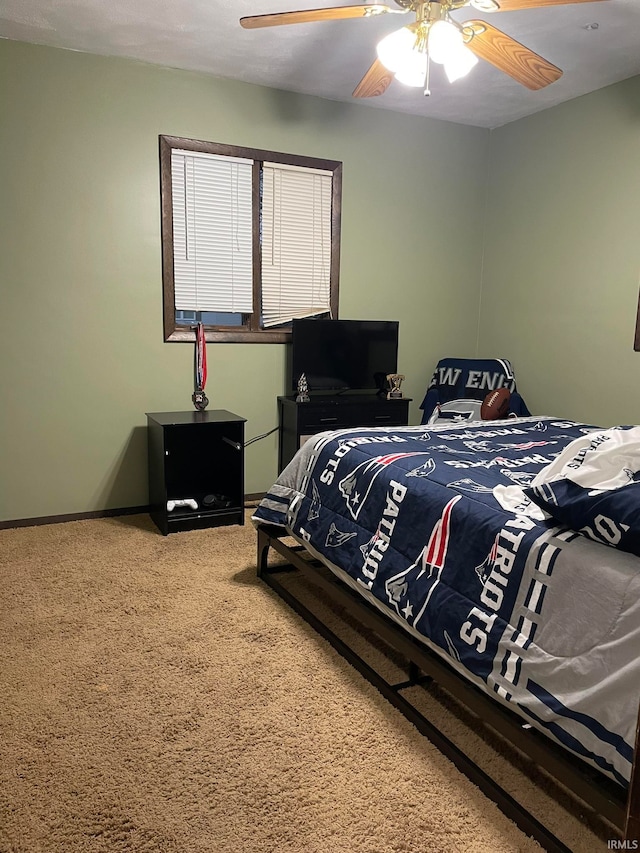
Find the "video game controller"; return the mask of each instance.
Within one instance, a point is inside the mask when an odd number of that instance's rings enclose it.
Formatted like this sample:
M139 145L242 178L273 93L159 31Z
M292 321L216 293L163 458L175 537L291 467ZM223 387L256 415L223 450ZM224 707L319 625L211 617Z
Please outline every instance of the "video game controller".
M198 504L196 500L192 498L188 498L186 499L181 499L171 500L167 501L167 511L171 512L175 507L190 507L194 510L198 510Z

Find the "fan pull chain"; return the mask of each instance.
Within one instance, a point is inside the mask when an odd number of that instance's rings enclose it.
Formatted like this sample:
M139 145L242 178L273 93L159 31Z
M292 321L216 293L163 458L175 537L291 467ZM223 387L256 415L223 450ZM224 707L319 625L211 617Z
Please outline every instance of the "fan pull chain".
M430 90L430 56L427 50L427 60L425 82L425 86L423 94L425 97L429 97L431 93Z

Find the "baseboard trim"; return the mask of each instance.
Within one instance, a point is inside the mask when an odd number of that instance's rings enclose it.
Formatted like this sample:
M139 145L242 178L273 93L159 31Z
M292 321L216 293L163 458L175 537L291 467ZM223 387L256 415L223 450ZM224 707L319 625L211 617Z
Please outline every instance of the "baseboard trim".
M147 504L143 506L109 509L85 512L79 513L75 513L0 521L0 529L35 526L58 523L99 518L148 513L150 508Z
M147 504L142 506L109 509L85 512L9 520L0 522L0 530L69 522L74 521L149 513L150 508ZM266 495L262 493L250 494L245 496L245 506L258 502Z

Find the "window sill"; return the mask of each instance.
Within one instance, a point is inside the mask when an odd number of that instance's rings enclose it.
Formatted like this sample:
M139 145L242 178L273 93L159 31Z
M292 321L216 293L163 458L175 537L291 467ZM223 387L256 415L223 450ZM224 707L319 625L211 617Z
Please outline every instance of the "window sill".
M229 330L213 330L205 328L205 338L207 342L228 343L288 343L291 339L291 330L244 330L237 329ZM185 327L180 327L173 330L171 334L165 338L165 342L182 342L195 343L195 330Z

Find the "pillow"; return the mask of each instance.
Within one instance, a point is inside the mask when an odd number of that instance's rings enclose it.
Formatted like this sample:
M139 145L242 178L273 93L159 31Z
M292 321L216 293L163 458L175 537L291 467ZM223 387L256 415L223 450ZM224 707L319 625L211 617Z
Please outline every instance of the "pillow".
M567 478L524 488L524 493L555 520L585 535L593 540L640 556L640 482L632 482L618 488L607 490L585 489Z

